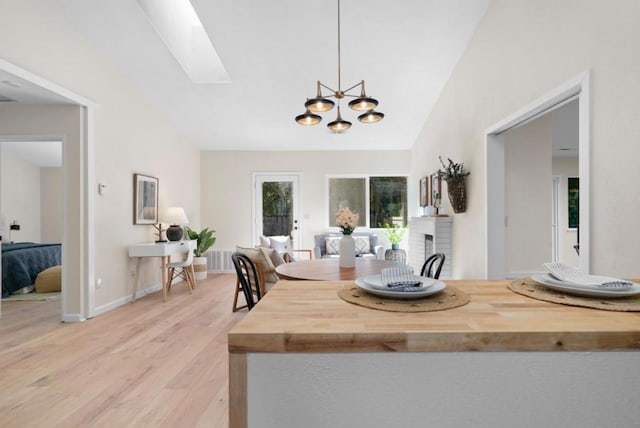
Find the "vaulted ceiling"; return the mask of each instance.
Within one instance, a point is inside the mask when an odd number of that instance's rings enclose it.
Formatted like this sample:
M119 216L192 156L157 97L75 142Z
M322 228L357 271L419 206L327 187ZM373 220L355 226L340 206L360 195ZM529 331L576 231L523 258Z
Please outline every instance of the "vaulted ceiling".
M388 150L409 149L415 141L428 115L488 6L489 0L343 0L341 6L341 84L342 90L365 79L368 95L380 100L379 110L386 115L381 123L364 125L357 121L357 114L342 103L343 117L355 124L346 134L331 134L325 125L335 118L335 109L323 115L322 124L312 127L299 126L293 118L304 111L304 100L315 95L317 79L336 90L338 85L337 30L337 0L313 2L294 0L265 1L253 0L190 0L231 79L230 83L197 84L190 80L149 21L135 0L56 0L74 26L124 75L184 133L204 150Z

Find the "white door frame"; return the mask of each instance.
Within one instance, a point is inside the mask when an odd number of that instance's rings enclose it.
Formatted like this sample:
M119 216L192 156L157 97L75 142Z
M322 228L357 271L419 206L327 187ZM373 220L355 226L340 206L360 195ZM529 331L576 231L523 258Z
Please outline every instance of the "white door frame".
M561 177L557 175L553 175L552 178L552 245L552 262L558 262L560 258L560 244L559 221L560 188L560 181Z
M486 217L485 238L486 257L485 278L490 279L504 279L506 274L505 223L505 153L503 133L534 119L577 98L579 105L579 160L580 194L579 206L580 216L580 268L582 272L589 273L591 268L590 253L590 150L590 72L587 70L485 130L486 178L485 185Z
M302 182L302 173L298 172L252 172L252 217L253 221L252 230L252 237L253 245L259 245L259 235L263 231L257 215L263 211L259 209L262 199L262 194L258 187L258 183L264 181L291 181L294 183L293 188L293 212L294 222L294 231L292 231L292 236L294 249L301 249L301 229L302 223L300 217L301 210L300 209L301 203L300 199Z
M92 101L15 65L0 58L0 69L69 100L80 106L82 111L81 118L82 127L80 139L80 165L70 165L68 159L63 158L63 176L67 176L70 170L80 171L83 179L80 188L80 193L76 200L85 202L79 206L68 206L69 195L65 180L64 228L63 232L62 253L63 260L71 258L80 258L81 262L79 266L80 270L75 276L81 278L80 289L75 293L70 294L68 288L62 287L61 294L61 321L66 322L80 322L95 315L94 305L95 277L94 248L94 159L94 116L97 105ZM80 230L82 246L81 254L70 254L65 241L69 236L78 235L78 225L69 225L66 214L67 210L77 210L81 212L84 225ZM72 306L81 307L79 312L72 312L68 310L70 296L75 294L81 300ZM62 269L62 283L69 284L66 278L70 275L67 269ZM63 149L65 141L63 137Z

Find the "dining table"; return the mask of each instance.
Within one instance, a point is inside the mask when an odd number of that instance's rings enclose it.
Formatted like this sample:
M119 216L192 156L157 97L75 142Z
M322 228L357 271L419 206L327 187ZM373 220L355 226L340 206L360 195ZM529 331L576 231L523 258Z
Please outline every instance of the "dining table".
M304 260L281 264L275 268L277 274L280 279L295 280L315 280L320 281L343 280L354 280L357 278L381 273L382 269L392 267L403 266L398 262L378 259L371 257L356 257L355 266L351 268L347 268L339 267L339 258L327 258Z
M636 426L640 418L640 407L634 403L640 381L640 313L600 310L541 301L510 290L511 280L444 280L448 289L462 291L471 298L467 304L452 309L427 312L388 312L353 304L340 297L341 290L356 285L353 280L280 280L228 334L230 427L267 427L304 426L308 428L335 426L451 426L506 427L574 426L585 427L612 426Z

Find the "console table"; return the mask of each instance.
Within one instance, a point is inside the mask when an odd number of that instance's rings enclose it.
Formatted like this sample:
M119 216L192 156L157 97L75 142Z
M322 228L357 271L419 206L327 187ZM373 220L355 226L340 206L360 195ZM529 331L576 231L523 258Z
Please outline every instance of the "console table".
M147 243L137 244L129 247L129 257L133 257L137 258L136 263L136 268L134 280L134 286L132 302L136 300L136 295L139 284L139 275L141 262L143 258L150 257L161 257L161 265L163 296L164 301L166 301L167 287L167 274L166 263L171 255L185 253L196 248L197 240L183 240L181 241L173 241L157 243Z

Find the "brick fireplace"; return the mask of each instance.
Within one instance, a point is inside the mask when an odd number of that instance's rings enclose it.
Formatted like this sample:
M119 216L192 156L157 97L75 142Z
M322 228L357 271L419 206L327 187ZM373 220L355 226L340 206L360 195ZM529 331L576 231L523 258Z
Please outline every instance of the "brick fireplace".
M443 279L452 278L452 217L433 217L425 216L423 217L411 217L409 223L409 257L408 264L412 266L416 274L419 274L422 265L428 256L436 252L445 253L445 263L439 278Z

